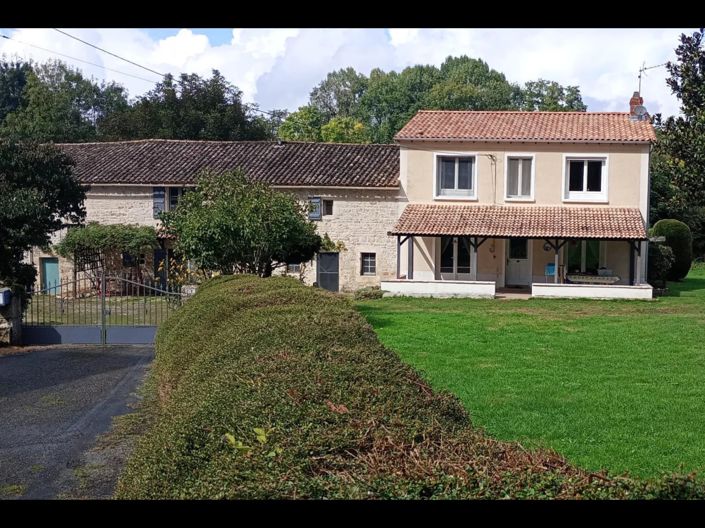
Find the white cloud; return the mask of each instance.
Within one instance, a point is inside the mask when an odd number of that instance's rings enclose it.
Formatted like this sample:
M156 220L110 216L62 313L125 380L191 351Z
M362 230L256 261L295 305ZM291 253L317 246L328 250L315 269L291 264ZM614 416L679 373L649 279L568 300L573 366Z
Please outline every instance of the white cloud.
M625 110L631 93L637 88L637 72L644 61L648 66L674 59L680 33L692 31L673 29L542 29L401 29L234 29L230 43L214 46L205 35L182 29L172 36L155 40L143 29L73 29L68 32L160 72L209 74L212 69L218 69L243 91L246 100L259 102L262 108L286 108L293 110L307 101L310 90L331 71L350 66L366 74L374 67L399 70L418 63L439 65L447 56L464 54L485 60L491 67L504 73L510 81L520 83L541 78L579 86L590 110ZM51 30L31 28L10 32L11 37L118 70L157 81L158 77ZM664 82L668 72L662 67L648 71L642 82L642 93L650 113L662 112L667 115L678 112L678 103ZM154 87L150 83L105 71L100 68L77 63L87 74L122 82L134 97ZM50 54L3 39L0 43L0 53L46 61Z

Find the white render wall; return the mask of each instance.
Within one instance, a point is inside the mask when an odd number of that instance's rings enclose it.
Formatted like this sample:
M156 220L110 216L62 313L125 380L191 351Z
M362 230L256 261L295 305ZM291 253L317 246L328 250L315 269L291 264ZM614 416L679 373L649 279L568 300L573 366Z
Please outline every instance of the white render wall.
M495 294L495 281L449 281L431 280L427 281L423 280L390 280L381 282L381 288L384 292L384 296L438 297L462 297L485 298L494 298Z
M561 298L582 298L605 299L652 299L653 295L653 288L647 284L643 284L634 286L624 285L599 285L577 284L542 284L534 283L532 286L532 297Z

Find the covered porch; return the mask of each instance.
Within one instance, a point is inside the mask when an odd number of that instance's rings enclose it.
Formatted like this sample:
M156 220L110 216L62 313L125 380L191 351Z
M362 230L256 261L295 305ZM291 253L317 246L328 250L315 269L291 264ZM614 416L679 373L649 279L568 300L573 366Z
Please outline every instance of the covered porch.
M382 281L381 288L389 295L430 296L494 297L498 289L527 292L536 297L651 298L652 288L645 283L646 259L646 232L643 219L638 209L598 207L485 206L467 205L409 204L390 234L396 237L397 255L396 279Z

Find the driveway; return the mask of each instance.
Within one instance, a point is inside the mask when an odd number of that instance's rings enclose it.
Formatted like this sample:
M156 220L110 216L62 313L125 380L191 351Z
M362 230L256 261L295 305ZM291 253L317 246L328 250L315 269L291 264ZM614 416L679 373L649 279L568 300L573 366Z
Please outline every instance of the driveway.
M85 346L72 345L44 348L12 355L0 356L0 498L46 499L62 496L76 484L75 469L79 467L84 453L91 448L98 436L109 429L113 417L127 412L138 397L133 393L139 386L153 357L153 348L148 346Z

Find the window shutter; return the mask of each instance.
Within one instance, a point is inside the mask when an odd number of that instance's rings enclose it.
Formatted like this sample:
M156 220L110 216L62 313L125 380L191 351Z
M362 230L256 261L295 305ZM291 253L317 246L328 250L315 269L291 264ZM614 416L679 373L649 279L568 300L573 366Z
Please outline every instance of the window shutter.
M153 187L153 217L158 218L160 213L165 210L165 187Z
M321 205L322 205L320 197L311 197L308 199L310 208L309 215L309 220L321 220L322 216Z

